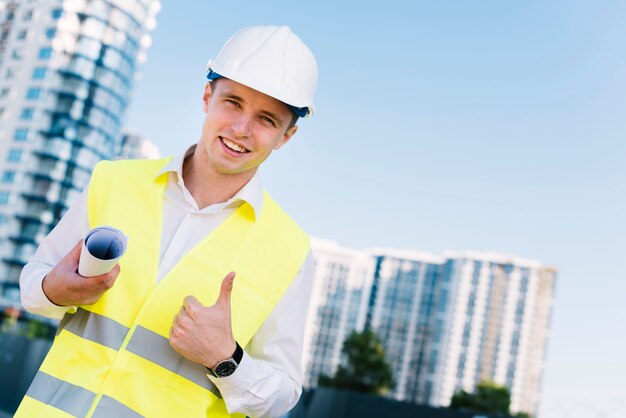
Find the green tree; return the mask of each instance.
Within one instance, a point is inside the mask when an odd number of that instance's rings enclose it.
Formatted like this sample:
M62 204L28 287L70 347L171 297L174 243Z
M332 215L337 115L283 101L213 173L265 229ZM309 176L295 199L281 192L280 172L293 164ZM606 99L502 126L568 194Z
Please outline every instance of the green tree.
M480 412L484 413L509 416L510 393L508 388L490 381L482 381L476 387L474 392L470 393L463 391L456 392L452 397L450 407L456 409L466 409L475 412Z
M373 394L384 394L392 387L393 383L392 369L385 359L384 348L379 338L373 330L366 329L362 332L353 331L345 340L341 351L346 362L339 366L333 378L322 374L318 380L318 385Z

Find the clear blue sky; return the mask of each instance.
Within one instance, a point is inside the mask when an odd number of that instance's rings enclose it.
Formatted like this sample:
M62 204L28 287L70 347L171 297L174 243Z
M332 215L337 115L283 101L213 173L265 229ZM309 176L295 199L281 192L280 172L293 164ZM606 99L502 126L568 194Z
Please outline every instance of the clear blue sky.
M307 42L317 57L320 72L315 117L300 122L300 131L288 145L272 156L262 171L264 184L309 233L355 248L381 246L427 250L438 253L446 249L484 249L538 259L560 270L544 382L542 417L595 416L593 411L606 411L617 398L626 401L626 218L626 4L618 1L461 1L259 2L251 1L209 2L196 0L166 3L158 16L158 25L127 118L129 125L157 143L164 154L176 154L198 139L202 120L201 99L206 61L215 56L227 38L243 26L257 24L287 24ZM580 399L576 412L564 413L575 398Z

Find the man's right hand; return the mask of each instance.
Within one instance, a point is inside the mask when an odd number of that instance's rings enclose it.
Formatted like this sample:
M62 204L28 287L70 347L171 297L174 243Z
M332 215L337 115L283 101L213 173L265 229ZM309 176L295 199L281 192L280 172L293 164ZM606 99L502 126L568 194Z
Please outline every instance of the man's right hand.
M118 263L110 272L102 275L91 277L85 277L81 276L77 273L79 261L83 240L80 240L72 250L64 257L59 262L46 276L43 280L42 284L42 288L47 298L53 303L60 306L72 306L92 304L98 301L104 292L112 287L120 272L120 268Z

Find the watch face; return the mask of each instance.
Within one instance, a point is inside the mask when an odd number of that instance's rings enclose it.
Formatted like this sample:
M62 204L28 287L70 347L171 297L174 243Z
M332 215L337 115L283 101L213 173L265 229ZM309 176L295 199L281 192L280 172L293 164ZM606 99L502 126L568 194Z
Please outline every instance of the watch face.
M215 369L215 374L220 377L226 377L231 375L235 371L237 367L237 363L232 359L230 359L222 362L217 365Z

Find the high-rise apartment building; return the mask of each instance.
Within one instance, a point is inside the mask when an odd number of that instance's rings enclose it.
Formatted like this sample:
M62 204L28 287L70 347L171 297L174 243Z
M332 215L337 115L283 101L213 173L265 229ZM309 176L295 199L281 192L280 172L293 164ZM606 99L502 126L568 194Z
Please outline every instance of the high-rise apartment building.
M304 344L303 362L304 366L304 386L315 387L320 374L333 375L340 362L341 350L344 341L351 331L356 329L361 330L366 322L366 313L374 267L374 260L365 252L341 247L335 242L312 238L312 249L315 260L315 275L309 303Z
M434 387L429 404L447 405L454 392L460 389L471 391L478 381L491 380L508 387L511 392L511 410L537 413L545 353L548 337L556 275L556 271L536 261L496 254L470 251L445 253L446 263L442 280L440 309L436 317L437 324L444 330L442 337L433 348L437 357Z
M434 336L432 326L436 312L437 298L441 284L440 280L444 261L443 257L421 252L389 249L377 249L369 251L376 262L376 266L370 299L368 305L368 326L375 330L385 346L386 357L392 367L395 385L391 394L395 399L418 403L427 403L432 389L434 377L429 355Z
M156 25L155 19L160 7L159 0L0 0L0 297L18 300L17 282L21 268L33 254L39 242L58 221L72 200L86 185L93 167L100 159L112 159L119 151L121 142L120 127L139 64L145 60L146 49L151 43L150 32Z
M478 382L487 379L506 386L511 390L511 410L533 413L537 412L551 313L556 271L536 261L483 252L447 252L442 256L410 251L376 249L360 253L359 265L367 265L368 256L374 267L367 270L372 278L362 277L354 285L363 287L360 298L351 299L328 285L341 282L341 273L326 268L329 259L354 250L312 246L316 262L316 290L314 297L330 301L309 312L306 346L308 358L316 360L306 371L305 384L316 386L315 373L333 374L339 362L342 340L350 331L368 326L375 330L383 342L387 359L393 370L395 386L390 394L394 399L436 406L448 406L454 392L461 390L472 391ZM360 321L350 323L341 312L360 312ZM343 266L350 266L350 258L343 258ZM332 321L321 315L330 315Z

